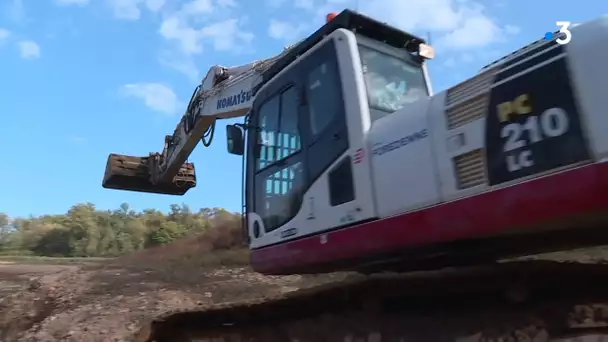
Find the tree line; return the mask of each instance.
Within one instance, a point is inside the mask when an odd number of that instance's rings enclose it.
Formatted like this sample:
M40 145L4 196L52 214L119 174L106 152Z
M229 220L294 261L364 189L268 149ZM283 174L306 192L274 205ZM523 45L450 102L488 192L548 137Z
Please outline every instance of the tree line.
M240 226L240 214L230 212L220 208L203 208L195 212L186 205L171 205L168 214L150 208L139 212L133 211L127 203L122 204L119 209L102 211L95 208L93 203L75 204L66 214L56 215L47 215L25 218L10 218L5 214L0 213L0 254L25 254L56 257L111 257L173 242L179 239L197 235L208 234L213 237L210 241L213 249L227 249L241 246L243 242Z

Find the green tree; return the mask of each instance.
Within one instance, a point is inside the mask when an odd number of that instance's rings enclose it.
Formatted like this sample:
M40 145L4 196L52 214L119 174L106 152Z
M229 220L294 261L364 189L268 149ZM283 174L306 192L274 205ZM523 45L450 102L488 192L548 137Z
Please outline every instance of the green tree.
M242 242L239 226L241 216L219 208L204 208L194 211L185 204L177 204L171 205L167 214L155 209L146 209L141 212L136 212L125 202L116 210L99 211L92 203L82 203L72 206L65 215L46 215L35 217L10 219L6 214L0 214L0 250L19 250L46 256L114 256L140 250L148 247L171 243L179 239L196 236L205 240L207 244L217 248L229 248L241 246Z

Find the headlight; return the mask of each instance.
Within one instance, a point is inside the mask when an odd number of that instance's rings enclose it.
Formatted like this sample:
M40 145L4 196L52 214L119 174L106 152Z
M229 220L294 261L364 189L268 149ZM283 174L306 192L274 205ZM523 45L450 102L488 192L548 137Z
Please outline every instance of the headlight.
M435 51L433 47L427 44L421 43L418 47L418 52L421 57L428 59L433 59L435 56Z

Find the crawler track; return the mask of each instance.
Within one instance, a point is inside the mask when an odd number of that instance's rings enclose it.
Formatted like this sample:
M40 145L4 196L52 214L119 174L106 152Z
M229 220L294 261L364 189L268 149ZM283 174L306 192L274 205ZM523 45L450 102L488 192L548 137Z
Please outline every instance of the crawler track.
M295 292L276 298L266 298L258 301L219 306L201 310L169 313L154 320L140 332L137 342L198 341L258 341L263 342L286 341L377 341L456 341L460 342L491 341L572 341L591 342L608 341L608 265L552 262L548 261L520 261L464 269L414 273L377 275Z

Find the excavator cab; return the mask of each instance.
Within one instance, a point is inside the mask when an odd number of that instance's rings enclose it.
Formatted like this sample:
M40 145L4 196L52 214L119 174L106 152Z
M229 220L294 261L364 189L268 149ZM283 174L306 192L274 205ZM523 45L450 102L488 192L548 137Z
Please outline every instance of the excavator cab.
M251 248L263 250L267 246L374 219L377 215L373 206L373 177L361 153L366 145L366 133L374 122L431 93L425 63L432 55L432 49L422 39L351 11L344 11L327 22L321 29L291 49L274 63L262 76L265 81L254 89L256 97L244 125L227 126L228 153L242 155L241 141L245 143L245 190L246 224ZM253 263L255 268L258 254L253 252ZM240 128L246 128L246 135Z
M423 39L352 11L346 10L335 16L328 16L326 24L308 37L272 59L235 68L212 67L208 75L216 81L218 73L227 76L207 87L205 79L192 97L186 113L172 135L166 138L163 151L144 158L114 154L109 157L103 183L106 188L180 195L197 184L193 165L184 162L200 140L207 146L205 137L212 137L216 121L222 118L246 116L245 123L226 127L228 153L244 156L244 192L246 215L245 226L252 250L260 250L296 239L377 219L379 214L374 206L374 177L369 163L367 134L374 123L431 94L425 61L433 57L433 50ZM265 256L253 252L253 268L270 273L257 260ZM283 267L272 260L274 267Z

